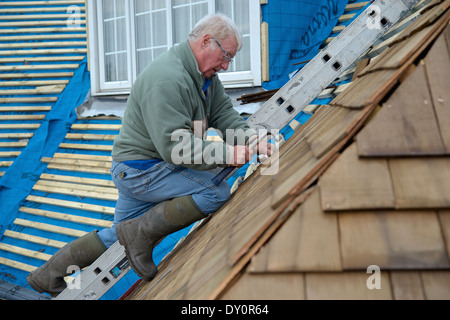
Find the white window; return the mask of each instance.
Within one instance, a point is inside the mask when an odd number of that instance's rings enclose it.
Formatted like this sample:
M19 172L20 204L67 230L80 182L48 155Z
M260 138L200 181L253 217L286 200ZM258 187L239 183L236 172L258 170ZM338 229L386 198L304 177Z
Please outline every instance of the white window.
M190 31L198 21L208 13L221 12L230 17L237 25L243 36L243 46L226 72L221 72L219 76L226 87L234 87L257 86L261 85L260 26L260 0L89 0L88 5L89 33L89 49L92 95L128 93L135 79L144 68L159 55L167 51L173 46L186 40Z

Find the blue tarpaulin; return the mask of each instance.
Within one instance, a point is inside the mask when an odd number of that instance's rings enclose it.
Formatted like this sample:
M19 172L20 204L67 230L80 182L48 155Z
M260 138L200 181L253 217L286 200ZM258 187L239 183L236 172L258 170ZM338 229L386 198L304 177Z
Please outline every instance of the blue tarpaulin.
M42 157L52 157L65 137L67 132L76 119L75 108L83 102L90 89L90 76L87 67L87 59L85 58L80 65L73 77L59 97L57 101L30 140L27 146L15 160L9 169L5 173L0 182L0 236L3 234L7 226L13 222L21 204L31 191L36 182L47 165L40 161Z
M269 27L269 63L270 81L263 84L264 89L269 90L281 88L289 79L289 75L299 69L299 65L294 64L312 59L319 52L319 48L337 24L339 18L343 13L348 2L347 0L318 0L314 1L302 0L279 0L277 1L268 1L268 4L262 5L263 21L267 22Z

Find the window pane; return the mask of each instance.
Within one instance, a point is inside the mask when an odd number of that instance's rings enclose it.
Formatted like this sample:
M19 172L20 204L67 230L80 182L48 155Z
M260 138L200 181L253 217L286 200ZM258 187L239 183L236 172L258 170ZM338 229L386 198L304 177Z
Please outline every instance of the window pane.
M216 0L216 11L223 13L232 19L235 23L242 35L242 47L236 56L233 63L231 64L226 72L233 72L250 70L251 66L250 55L250 23L249 4L249 0Z
M117 60L116 58L117 68L117 81L126 81L128 78L127 58L127 53L125 52L126 53L121 53L117 54Z
M117 42L116 51L126 51L127 49L127 31L126 20L127 19L124 18L117 20L116 24Z
M181 5L188 4L192 1L188 0L173 0L172 3L174 7L177 6Z
M173 13L174 27L173 34L174 44L177 44L186 40L190 32L197 22L202 18L208 13L208 2L204 0L203 1L187 0L174 0L173 3Z
M192 6L192 17L190 26L188 30L188 32L190 32L198 21L202 19L204 16L208 14L208 5L205 3L200 3L202 2L199 3Z
M139 49L143 48L147 48L151 46L150 29L150 14L144 14L136 17L136 32L137 48Z
M243 37L242 40L242 48L238 53L235 58L232 68L228 68L235 71L242 71L249 70L251 65L250 58L250 37Z
M158 11L160 12L155 12L152 17L152 24L151 28L153 40L153 45L156 46L167 46L167 31L166 12L164 11Z
M234 0L233 20L239 28L242 34L247 36L250 32L250 26L249 21L250 23L249 14L249 0L242 0L238 1Z
M145 12L150 10L150 0L135 0L135 7L136 13Z
M117 81L116 70L116 66L115 55L106 55L105 58L105 78L107 82L112 82Z
M177 44L183 41L188 37L190 30L189 31L190 21L190 8L185 6L186 7L174 8L173 13L174 27L173 34L174 44Z
M110 19L114 17L114 4L109 0L103 0L102 4L103 14L103 19Z
M152 0L153 9L155 10L156 9L165 9L166 7L166 1L164 0Z
M135 14L136 43L137 75L155 58L159 55L159 51L165 52L169 49L168 39L166 1L164 0L157 1L151 0L140 0L141 3L137 6ZM145 1L145 4L141 2Z
M116 39L115 32L115 22L113 21L106 21L104 24L104 31L105 53L110 53L115 51L115 43Z
M115 13L115 17L125 17L126 13L125 0L115 0L115 8L116 12Z
M137 56L138 61L137 62L137 68L138 68L137 72L138 74L143 71L143 70L152 60L152 54L151 50L145 50L141 51L138 51Z
M104 68L105 82L125 81L128 80L128 57L127 52L128 48L127 41L127 29L126 6L125 0L103 0L103 18L103 29L104 51Z

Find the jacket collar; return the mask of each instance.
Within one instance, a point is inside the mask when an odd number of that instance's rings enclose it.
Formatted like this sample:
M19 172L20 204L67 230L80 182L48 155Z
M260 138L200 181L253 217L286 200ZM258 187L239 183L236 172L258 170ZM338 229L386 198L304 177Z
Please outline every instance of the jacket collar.
M181 43L176 47L177 54L183 63L185 68L192 78L197 86L201 89L204 85L205 79L202 73L200 72L197 61L187 39L186 41ZM212 81L217 75L213 75L210 80Z

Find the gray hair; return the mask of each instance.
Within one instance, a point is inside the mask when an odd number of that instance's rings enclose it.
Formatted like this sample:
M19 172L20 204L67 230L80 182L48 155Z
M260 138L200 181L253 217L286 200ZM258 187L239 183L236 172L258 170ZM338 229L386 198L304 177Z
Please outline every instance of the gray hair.
M230 36L234 36L236 40L237 44L237 50L239 51L242 46L242 36L234 23L231 19L224 15L219 13L207 15L203 18L195 25L193 29L189 35L189 40L194 41L202 37L206 34L208 34L215 38L218 41L222 41Z

